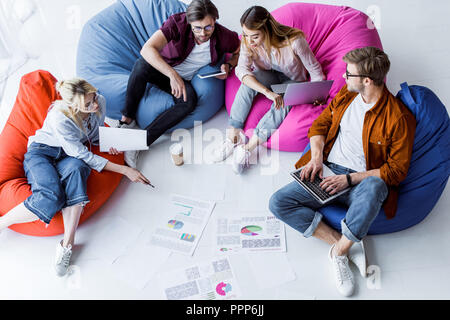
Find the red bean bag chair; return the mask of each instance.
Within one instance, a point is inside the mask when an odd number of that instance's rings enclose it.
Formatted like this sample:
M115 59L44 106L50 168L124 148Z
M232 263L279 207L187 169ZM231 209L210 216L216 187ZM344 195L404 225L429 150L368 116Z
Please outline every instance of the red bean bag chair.
M15 104L0 136L0 215L2 216L23 201L32 193L24 172L23 165L24 155L27 150L28 137L35 134L36 130L41 128L51 103L60 98L55 88L56 79L47 71L38 70L22 76L19 91ZM122 175L105 171L101 173L92 170L87 182L87 191L90 201L86 206L80 220L80 224L96 212L105 201L109 198L120 182ZM36 236L52 236L64 233L62 214L58 212L47 227L44 222L38 220L34 222L13 225L9 228L20 233ZM102 156L116 163L124 164L123 155L113 156L106 153L100 153L98 147L93 146L93 152Z
M351 7L305 3L289 3L273 11L272 14L277 21L283 24L300 29L304 32L311 49L320 63L327 80L334 80L327 104L317 107L310 105L298 105L293 107L286 118L266 144L267 147L283 151L296 152L302 152L309 142L307 133L313 122L321 113L345 84L343 77L346 69L346 65L342 58L348 52L354 49L369 46L373 46L382 49L382 45L377 31L371 24L367 15ZM270 108L272 102L260 94L255 99L244 127L246 135L250 136L259 121ZM226 79L225 100L226 107L229 114L236 94L241 83L234 74Z

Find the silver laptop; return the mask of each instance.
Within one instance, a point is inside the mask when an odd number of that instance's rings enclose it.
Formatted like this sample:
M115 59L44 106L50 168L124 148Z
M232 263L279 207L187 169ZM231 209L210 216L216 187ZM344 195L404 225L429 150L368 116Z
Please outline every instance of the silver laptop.
M304 82L299 82L280 84L276 84L271 86L273 92L280 94L284 94L283 98L284 102L284 105L289 106L304 104L312 104L315 100L322 101L326 101L328 98L330 90L334 81L332 80L324 80L326 81Z
M317 173L314 182L312 182L308 179L304 181L300 179L300 173L304 167L303 167L291 173L295 180L307 191L320 203L324 205L350 190L350 188L347 188L337 193L338 194L331 195L321 188L319 185L322 181L322 180ZM323 163L323 177L332 176L336 174Z

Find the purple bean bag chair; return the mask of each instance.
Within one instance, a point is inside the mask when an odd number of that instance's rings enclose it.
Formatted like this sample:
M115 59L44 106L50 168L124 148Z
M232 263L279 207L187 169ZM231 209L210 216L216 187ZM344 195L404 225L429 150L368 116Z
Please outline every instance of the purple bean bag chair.
M321 65L326 78L334 81L327 104L322 106L304 105L293 106L289 114L279 128L266 143L267 147L283 151L302 152L308 143L307 133L312 123L320 114L345 84L344 76L346 65L342 58L348 52L354 49L369 46L373 46L382 49L382 45L377 31L367 15L350 7L302 3L290 3L272 12L275 19L282 24L301 29L306 35L308 43ZM253 107L248 116L244 129L249 137L261 118L270 108L272 102L260 94L255 98ZM241 83L234 74L226 80L225 99L226 108L229 113L236 94Z

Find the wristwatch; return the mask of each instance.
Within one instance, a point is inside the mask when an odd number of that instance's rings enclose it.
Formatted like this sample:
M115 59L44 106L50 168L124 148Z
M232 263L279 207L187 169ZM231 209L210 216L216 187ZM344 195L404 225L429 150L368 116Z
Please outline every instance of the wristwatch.
M353 186L350 174L346 174L346 176L349 187L352 187Z
M224 64L227 64L229 67L229 71L231 71L234 67L231 63L227 62Z

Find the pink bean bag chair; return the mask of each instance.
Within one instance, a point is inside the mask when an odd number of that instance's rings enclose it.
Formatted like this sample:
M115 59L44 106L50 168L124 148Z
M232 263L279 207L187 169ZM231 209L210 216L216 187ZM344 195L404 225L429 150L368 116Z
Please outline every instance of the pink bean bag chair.
M302 152L309 142L307 133L312 123L326 107L345 84L343 76L346 70L346 65L342 58L348 52L354 49L369 46L373 46L382 49L382 45L377 31L368 16L361 12L350 7L302 3L290 3L271 12L275 19L282 24L301 29L306 35L308 43L321 65L326 78L334 81L327 104L322 106L304 105L295 105L279 128L266 143L266 147L291 152ZM272 102L260 94L255 99L244 128L246 135L250 136L261 118L270 108ZM225 98L226 107L229 114L236 94L241 83L233 73L226 81Z

